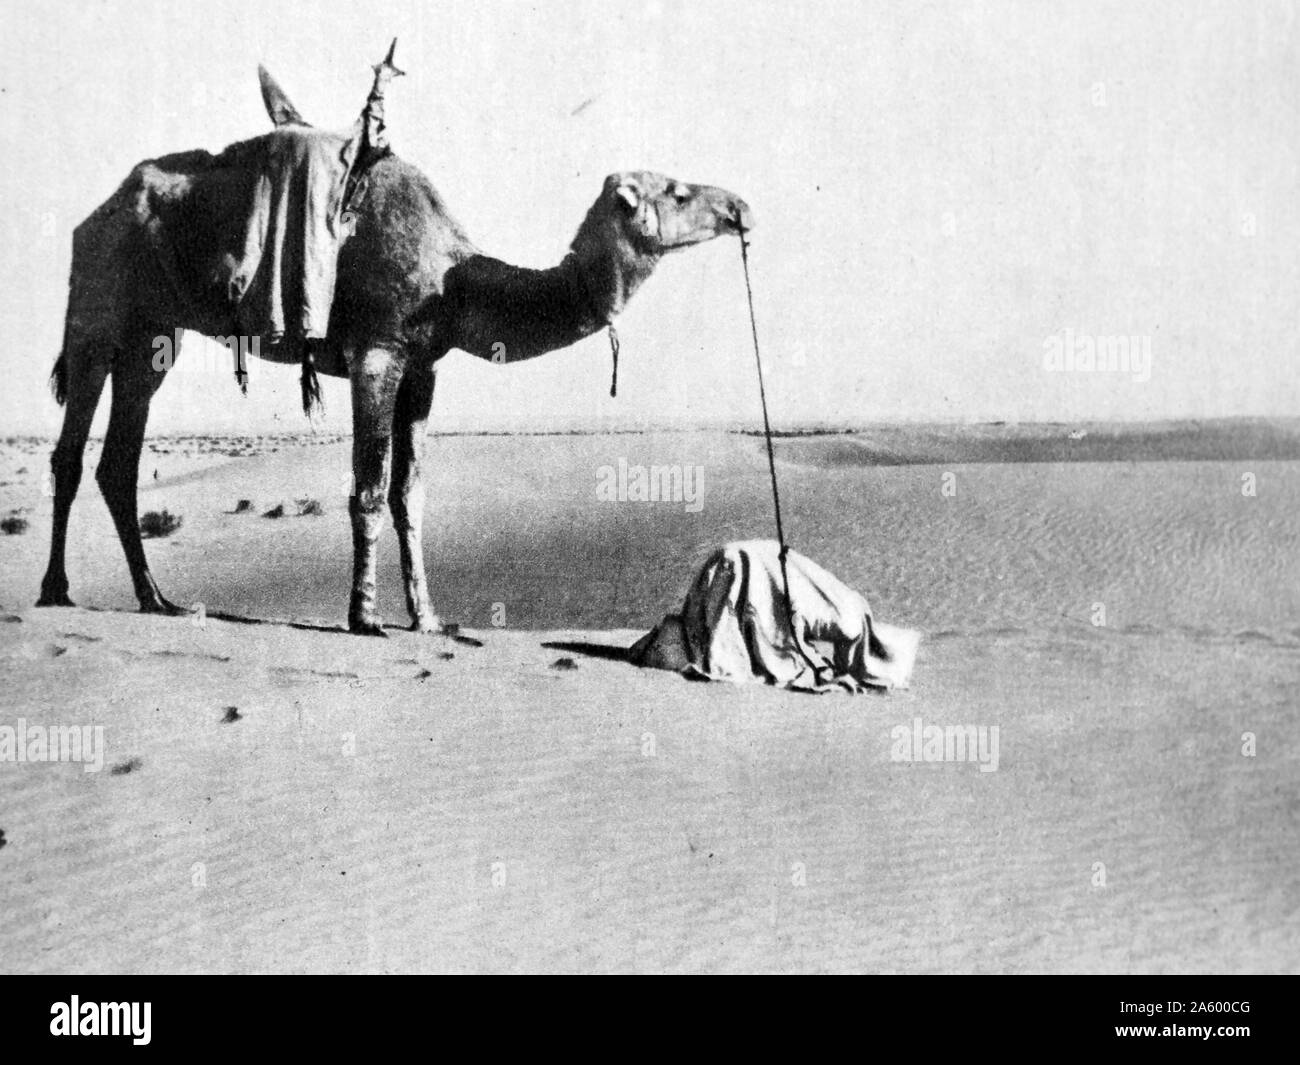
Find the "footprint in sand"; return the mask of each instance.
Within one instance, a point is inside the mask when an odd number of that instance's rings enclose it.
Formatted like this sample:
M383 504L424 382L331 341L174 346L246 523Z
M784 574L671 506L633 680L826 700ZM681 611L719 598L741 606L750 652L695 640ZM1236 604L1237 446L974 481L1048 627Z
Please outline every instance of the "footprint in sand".
M577 663L572 658L566 657L560 657L551 664L552 669L568 671L578 669Z
M56 659L65 655L69 649L65 646L50 643L42 646L30 643L17 644L17 653L23 658L28 660L49 659Z
M221 722L227 724L236 722L242 719L243 716L235 706L226 706Z
M7 840L5 836L5 831L2 829L0 829L0 849L7 845Z
M199 653L165 648L165 649L147 651L147 654L155 657L172 658L188 658L208 660L223 663L231 662L231 656L208 653Z
M112 767L110 771L111 775L126 775L142 767L143 763L138 757L133 757L128 760L117 764Z

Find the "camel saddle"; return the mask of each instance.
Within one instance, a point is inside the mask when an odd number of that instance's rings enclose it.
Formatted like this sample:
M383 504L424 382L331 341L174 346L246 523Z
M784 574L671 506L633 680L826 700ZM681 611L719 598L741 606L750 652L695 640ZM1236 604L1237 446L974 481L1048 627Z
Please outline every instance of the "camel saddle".
M233 144L217 155L199 149L140 162L112 196L75 229L73 240L73 262L64 351L106 340L121 348L133 340L141 305L139 269L122 269L122 263L139 262L166 287L164 315L210 337L259 337L259 357L303 365L304 408L320 397L314 370L315 354L328 333L340 249L353 228L349 206L361 198L365 172L389 153L384 120L384 86L401 72L392 64L395 41L379 65L363 113L346 133L323 131L307 125L264 69L259 69L264 99L277 126L273 132ZM237 359L236 380L245 385L244 368ZM162 311L155 295L145 303Z
M351 229L347 198L364 135L360 125L348 136L294 125L231 146L217 156L199 149L140 162L116 192L75 230L73 244L73 271L64 349L103 339L106 325L109 336L123 345L131 340L137 276L119 265L142 253L156 263L185 326L211 336L243 335L262 338L259 356L282 362L298 362L306 341L326 336L340 250Z
M233 168L248 175L244 202L233 207L243 241L221 254L214 279L236 314L239 333L262 336L270 347L262 353L273 361L298 362L302 340L323 339L327 333L335 286L339 249L351 231L345 198L361 140L295 125L231 146L214 161L215 169Z

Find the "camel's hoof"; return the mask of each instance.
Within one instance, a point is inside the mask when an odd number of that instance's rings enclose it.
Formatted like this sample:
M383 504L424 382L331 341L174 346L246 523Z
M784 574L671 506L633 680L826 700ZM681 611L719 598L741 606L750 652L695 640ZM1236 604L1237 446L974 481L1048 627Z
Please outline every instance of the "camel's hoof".
M387 634L384 630L381 622L376 619L370 621L354 620L349 622L349 630L353 635L358 635L387 638Z
M414 620L410 626L410 631L415 632L432 635L440 635L444 634L444 627L442 621L435 615L426 618Z
M61 593L42 593L35 605L38 607L72 607L76 605L69 597L65 591Z

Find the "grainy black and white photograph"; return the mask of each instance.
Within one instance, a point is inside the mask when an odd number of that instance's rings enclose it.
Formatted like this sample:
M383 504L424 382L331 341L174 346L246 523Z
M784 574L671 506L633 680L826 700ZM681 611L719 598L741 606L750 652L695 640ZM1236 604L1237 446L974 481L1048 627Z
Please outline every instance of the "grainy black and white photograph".
M0 10L0 120L6 151L0 231L0 971L11 974L903 974L1229 976L1300 972L1300 30L1293 0L958 1L380 0L326 2L41 0ZM51 1035L146 1035L148 1018L73 998L52 1009ZM1249 1009L1225 1002L1174 1012L1195 1038L1249 1036ZM1133 1002L1127 1025L1171 1023Z

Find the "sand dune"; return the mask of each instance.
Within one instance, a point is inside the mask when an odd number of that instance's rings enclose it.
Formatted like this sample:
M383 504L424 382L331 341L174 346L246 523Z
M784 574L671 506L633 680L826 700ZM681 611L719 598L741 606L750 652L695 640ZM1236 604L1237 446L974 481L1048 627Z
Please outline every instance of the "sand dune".
M847 462L822 439L782 440L778 453L792 537L801 550L865 592L881 617L926 630L913 690L884 697L802 696L763 688L703 685L629 667L618 653L677 603L703 553L720 541L771 533L761 440L719 433L592 437L436 437L429 442L426 546L437 605L483 646L396 631L384 642L339 634L348 583L347 442L214 448L173 447L143 468L141 506L182 515L180 531L147 544L160 585L174 600L269 623L139 617L109 518L88 477L74 514L69 569L78 610L31 609L47 547L49 502L39 491L48 445L12 443L0 457L0 506L30 518L25 535L0 537L0 654L7 696L0 725L103 725L103 766L0 762L0 969L25 972L166 971L1295 971L1300 968L1300 759L1294 713L1300 682L1300 465L1273 452L1189 461L880 465ZM892 761L893 730L915 721L999 727L999 766ZM701 503L597 500L601 469L703 466ZM395 545L385 538L381 593L391 622L402 620ZM323 515L267 519L263 512L319 499ZM1255 757L1242 756L1244 732L1256 735Z

